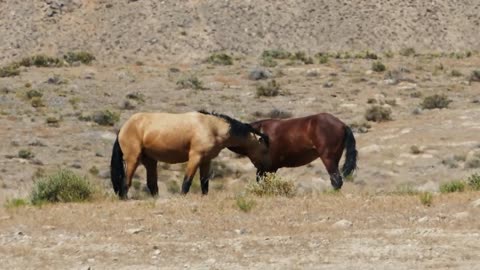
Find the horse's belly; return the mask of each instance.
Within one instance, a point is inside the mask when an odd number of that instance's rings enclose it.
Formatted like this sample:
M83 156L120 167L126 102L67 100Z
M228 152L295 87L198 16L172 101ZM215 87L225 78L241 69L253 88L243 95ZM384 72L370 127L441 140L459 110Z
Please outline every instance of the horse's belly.
M319 157L315 150L312 151L305 152L299 153L288 153L280 156L279 158L279 162L280 166L277 167L297 167L302 166L308 164Z
M154 159L161 162L170 163L182 163L188 161L188 151L170 150L164 149L166 150L144 150L145 154Z

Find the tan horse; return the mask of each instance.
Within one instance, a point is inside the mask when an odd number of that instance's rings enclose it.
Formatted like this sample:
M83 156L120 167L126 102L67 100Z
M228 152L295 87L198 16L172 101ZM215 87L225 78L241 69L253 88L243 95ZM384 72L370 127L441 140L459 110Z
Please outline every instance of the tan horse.
M152 195L156 195L158 191L157 180L157 161L169 163L177 163L188 162L182 186L182 194L188 193L194 176L199 167L202 193L207 195L211 160L217 156L221 150L227 147L241 147L247 151L253 164L263 164L268 156L268 137L254 129L250 125L221 114L200 111L180 114L160 113L138 113L131 116L121 128L113 147L111 163L111 178L114 190L121 198L125 199L135 171L141 162L147 170L147 185Z

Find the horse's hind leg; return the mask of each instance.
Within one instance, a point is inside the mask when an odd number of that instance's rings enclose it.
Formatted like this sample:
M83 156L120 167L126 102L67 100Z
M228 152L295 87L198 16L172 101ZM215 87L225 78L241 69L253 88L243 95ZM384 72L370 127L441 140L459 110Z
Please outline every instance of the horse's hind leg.
M185 174L182 186L182 194L186 194L189 190L193 179L196 172L199 166L201 158L200 155L194 154L190 154L189 157L189 161L188 159L186 174Z
M158 195L158 189L157 178L158 180L157 171L157 160L151 158L143 154L142 158L142 162L146 169L147 173L147 186L150 191L151 195L154 196Z
M330 156L321 156L321 158L330 176L331 184L334 189L337 190L341 188L343 184L343 180L338 168L339 162L339 158L334 157Z
M200 177L202 193L203 195L207 195L208 194L209 186L209 182L211 175L210 169L211 165L211 160L207 160L209 161L205 161L200 164Z
M129 158L125 159L126 169L126 190L125 192L124 197L126 200L127 193L132 183L132 179L135 172L139 164L139 157L137 156L135 157L127 157Z

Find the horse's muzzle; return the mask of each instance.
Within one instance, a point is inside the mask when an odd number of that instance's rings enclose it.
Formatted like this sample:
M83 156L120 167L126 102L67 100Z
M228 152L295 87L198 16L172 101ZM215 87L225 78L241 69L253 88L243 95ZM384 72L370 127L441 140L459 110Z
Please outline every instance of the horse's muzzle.
M332 187L336 190L342 189L341 188L343 184L343 180L341 176L342 175L336 174L332 174L330 178Z

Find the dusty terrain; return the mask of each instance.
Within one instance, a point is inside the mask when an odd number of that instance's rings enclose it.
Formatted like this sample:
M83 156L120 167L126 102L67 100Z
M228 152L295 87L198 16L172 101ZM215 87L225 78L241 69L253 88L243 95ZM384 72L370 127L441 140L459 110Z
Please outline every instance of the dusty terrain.
M0 78L0 204L15 198L28 198L34 180L62 168L67 168L87 177L106 195L89 203L15 207L1 207L0 212L0 255L3 268L102 269L108 268L177 269L352 269L474 269L480 262L479 192L438 194L439 185L448 181L465 179L474 173L480 173L480 82L470 80L470 73L480 69L479 39L479 4L474 1L434 1L435 5L420 1L381 1L355 1L354 6L337 1L283 1L254 3L249 1L128 1L0 1L0 66L40 53L60 57L69 50L89 51L97 58L93 63L52 68L21 67L19 76ZM319 160L300 168L279 170L279 175L294 182L299 191L294 198L253 198L256 204L249 213L241 212L234 199L254 177L255 170L248 161L224 150L216 160L216 175L208 198L194 193L184 197L168 192L168 181L181 181L183 165L159 166L160 197L154 200L143 194L145 171L140 167L135 180L142 184L138 191L132 190L133 200L120 202L112 198L109 176L109 159L116 132L130 115L138 111L186 112L200 109L215 110L247 122L266 117L274 108L297 117L327 111L354 127L359 153L358 170L351 181L346 183L340 194L330 194L328 176ZM372 72L372 59L329 59L327 63L304 64L299 61L279 60L276 67L260 67L262 50L278 48L303 52L312 57L319 52L347 52L352 56L365 50L375 51L387 68L385 72ZM267 82L248 79L253 69L267 71L280 85L280 96L257 97L256 86ZM366 122L365 113L374 103L392 109L392 121ZM121 116L114 126L102 126L90 121L79 120L107 109ZM434 94L444 94L452 101L446 109L420 109L424 98ZM233 66L220 66L205 62L206 57L219 50L234 55ZM426 191L434 193L432 207L421 205L418 195L407 195L410 190ZM204 89L180 89L178 82L192 76L201 80ZM32 89L41 92L43 106L33 107L28 95ZM399 50L412 47L418 54L401 56ZM34 157L19 158L20 150L28 150Z

